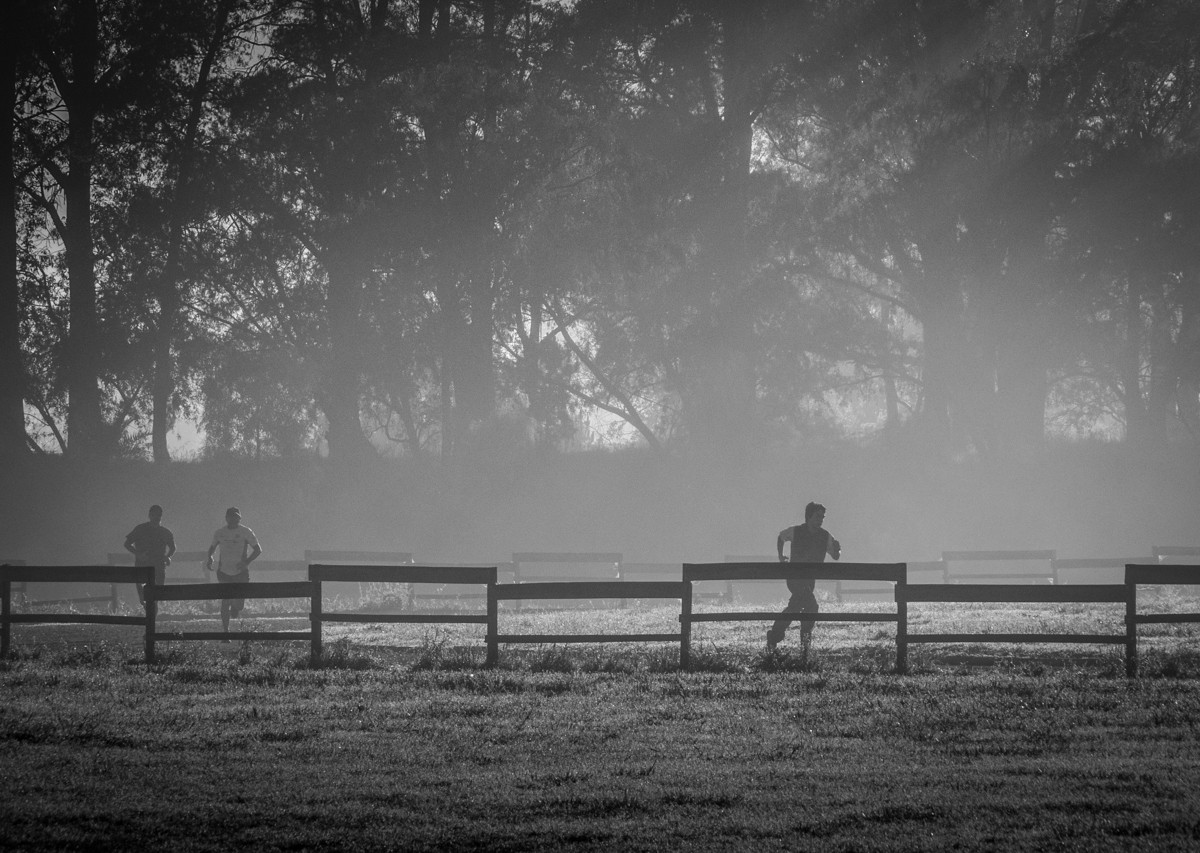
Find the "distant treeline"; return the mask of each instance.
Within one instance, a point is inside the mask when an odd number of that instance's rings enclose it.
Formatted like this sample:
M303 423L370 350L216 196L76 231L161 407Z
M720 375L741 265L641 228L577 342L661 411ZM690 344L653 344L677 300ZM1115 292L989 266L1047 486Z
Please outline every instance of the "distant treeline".
M661 454L731 455L847 433L899 435L945 457L1029 459L1049 436L1108 434L1142 447L1194 443L1200 426L1200 199L1199 6L1190 0L576 0L197 0L185 4L146 0L18 1L8 13L11 42L2 62L13 104L3 135L10 168L0 278L0 452L165 460L179 419L200 421L209 456L373 458L385 446L409 457L463 457L511 433L550 450L634 440Z

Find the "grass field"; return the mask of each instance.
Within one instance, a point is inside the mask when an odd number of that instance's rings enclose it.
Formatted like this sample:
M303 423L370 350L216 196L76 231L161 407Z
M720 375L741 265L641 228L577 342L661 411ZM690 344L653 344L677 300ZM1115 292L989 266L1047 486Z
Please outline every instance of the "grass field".
M768 850L1194 850L1200 847L1200 646L1187 628L1144 629L1141 679L1126 680L1120 647L913 646L908 675L895 675L892 625L820 625L811 655L800 657L793 635L773 656L763 653L764 624L698 626L692 672L678 672L676 645L505 647L499 668L485 669L482 630L395 626L330 627L324 660L314 668L303 643L166 643L155 666L143 664L137 629L77 626L15 627L13 656L0 665L0 849L322 850L741 849ZM1118 630L1123 613L1064 607L937 607L914 612L914 630ZM673 610L505 614L501 630L671 630ZM249 625L303 626L303 618L264 614ZM179 617L209 625L211 618L196 613Z

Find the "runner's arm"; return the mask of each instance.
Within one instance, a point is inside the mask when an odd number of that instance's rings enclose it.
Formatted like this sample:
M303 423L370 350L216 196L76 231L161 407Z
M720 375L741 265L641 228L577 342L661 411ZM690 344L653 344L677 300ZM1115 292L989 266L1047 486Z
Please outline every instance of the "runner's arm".
M793 542L793 528L789 526L780 532L777 537L777 551L779 562L785 562L783 551L783 546L784 542Z

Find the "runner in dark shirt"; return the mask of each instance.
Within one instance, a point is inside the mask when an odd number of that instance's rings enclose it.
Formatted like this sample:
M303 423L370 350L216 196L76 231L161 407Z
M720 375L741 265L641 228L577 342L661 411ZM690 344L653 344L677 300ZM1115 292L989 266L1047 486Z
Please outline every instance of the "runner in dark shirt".
M149 510L149 520L138 525L126 536L124 548L134 554L136 566L150 566L154 568L154 582L160 585L165 583L165 570L176 550L175 541L172 531L161 524L163 509L158 505L152 505ZM136 584L139 600L144 605L144 584Z
M823 563L827 553L835 559L840 559L840 544L823 526L826 508L820 504L811 501L806 507L804 524L786 528L777 535L777 551L780 562L786 562L783 552L784 542L790 542L790 563ZM784 612L817 613L819 609L814 593L815 579L788 580L791 596ZM776 621L767 633L767 650L773 651L794 619L785 617ZM801 637L802 647L806 652L810 645L814 621L810 619L801 619Z

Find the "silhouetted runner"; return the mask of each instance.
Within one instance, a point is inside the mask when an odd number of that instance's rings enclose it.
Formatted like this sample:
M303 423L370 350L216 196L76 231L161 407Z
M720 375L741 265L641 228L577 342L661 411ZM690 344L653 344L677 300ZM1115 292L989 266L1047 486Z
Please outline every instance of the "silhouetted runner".
M805 523L783 529L777 536L777 551L780 562L786 562L783 552L784 542L790 542L790 563L823 563L827 553L836 560L840 558L840 544L823 526L826 509L821 503L809 502L805 510ZM811 579L787 580L791 596L784 612L817 613L819 609L814 593L815 580ZM785 617L776 621L767 633L767 649L772 652L782 639L793 618ZM802 648L806 653L810 645L814 620L801 618L801 636Z
M154 583L158 585L165 584L165 569L170 563L176 548L173 532L161 524L163 508L157 504L151 506L148 513L149 520L136 526L125 538L124 548L133 554L135 567L154 567ZM139 601L144 605L144 584L136 584Z

